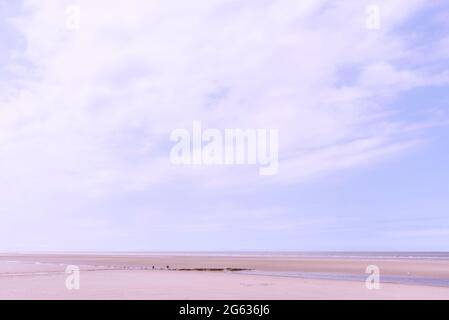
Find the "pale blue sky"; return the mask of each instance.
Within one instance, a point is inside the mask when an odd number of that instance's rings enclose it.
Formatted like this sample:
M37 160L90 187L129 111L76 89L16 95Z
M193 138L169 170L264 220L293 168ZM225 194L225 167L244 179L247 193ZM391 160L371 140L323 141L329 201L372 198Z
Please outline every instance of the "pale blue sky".
M67 250L147 250L449 250L449 4L442 1L281 1L189 1L189 5L174 1L102 1L0 1L0 251ZM190 129L194 120L201 120L207 128L278 128L280 136L279 174L272 177L258 176L256 167L174 166L170 163L170 132L178 127ZM380 30L367 30L365 7L370 3L380 6ZM66 5L75 3L80 9L80 26L74 31L66 27Z

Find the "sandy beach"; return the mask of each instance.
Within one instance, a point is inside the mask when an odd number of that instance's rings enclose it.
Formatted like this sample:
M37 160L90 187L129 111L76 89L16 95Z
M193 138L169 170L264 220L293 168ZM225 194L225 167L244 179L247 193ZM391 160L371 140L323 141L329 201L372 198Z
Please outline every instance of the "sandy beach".
M449 279L449 260L394 259L388 258L376 259L287 256L233 256L153 254L149 255L115 254L2 254L0 258L0 299L449 299L449 287L443 282ZM365 285L365 268L369 265L377 265L381 271L381 279L403 279L427 279L442 280L442 285L411 283L394 283L381 281L379 289L368 290ZM80 290L68 290L65 285L68 276L65 272L67 265L77 265L80 269ZM325 279L331 275L331 279Z

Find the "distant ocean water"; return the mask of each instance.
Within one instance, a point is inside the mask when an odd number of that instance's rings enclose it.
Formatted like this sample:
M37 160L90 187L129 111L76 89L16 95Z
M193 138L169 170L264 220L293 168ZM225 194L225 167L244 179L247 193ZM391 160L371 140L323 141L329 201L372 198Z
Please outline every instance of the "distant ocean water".
M267 257L272 256L277 257L324 258L347 259L366 259L370 260L375 259L394 259L433 260L449 260L449 252L369 252L371 251L357 252L317 251L316 252L284 251L175 251L165 252L150 251L146 252L78 252L71 252L66 254L80 254L103 255L120 255L155 256L168 256L172 255L183 256L236 256L234 257L242 256Z

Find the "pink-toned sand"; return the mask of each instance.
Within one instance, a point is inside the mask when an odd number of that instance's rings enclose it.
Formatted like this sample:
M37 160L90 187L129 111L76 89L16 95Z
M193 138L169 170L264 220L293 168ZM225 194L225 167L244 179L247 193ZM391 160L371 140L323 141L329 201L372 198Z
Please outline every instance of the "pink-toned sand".
M0 256L0 299L449 299L449 288L426 286L381 283L380 290L367 290L364 282L350 281L322 280L241 274L228 271L191 271L157 270L168 265L172 268L185 268L190 269L201 268L242 267L260 270L313 271L363 272L367 264L377 263L386 274L414 274L439 277L446 277L449 272L449 261L361 261L353 260L256 257L154 256L116 256L74 255L23 255L21 256ZM81 290L67 290L65 284L67 276L64 272L66 264L80 265L81 271ZM154 264L156 270L151 270Z

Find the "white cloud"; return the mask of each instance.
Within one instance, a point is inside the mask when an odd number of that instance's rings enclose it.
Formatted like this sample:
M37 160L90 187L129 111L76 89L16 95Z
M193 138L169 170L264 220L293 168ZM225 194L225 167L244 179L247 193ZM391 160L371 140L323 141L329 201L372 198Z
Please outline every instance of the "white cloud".
M391 98L405 90L430 83L436 76L403 64L408 59L407 40L393 30L426 1L381 1L382 29L374 33L365 29L365 1L293 1L125 1L77 0L80 10L80 30L72 31L65 28L67 2L55 0L26 0L23 13L15 22L26 42L26 49L12 67L17 77L0 84L0 151L2 155L0 178L14 188L3 185L2 192L16 198L28 192L36 203L67 197L73 199L117 194L134 190L144 190L189 179L195 188L249 186L259 183L257 171L246 168L174 168L169 161L169 132L178 127L190 128L193 120L200 119L205 125L221 128L279 128L281 138L280 173L272 182L296 183L320 174L354 166L404 149L414 143L414 137L398 139L384 97L379 98L379 91Z

